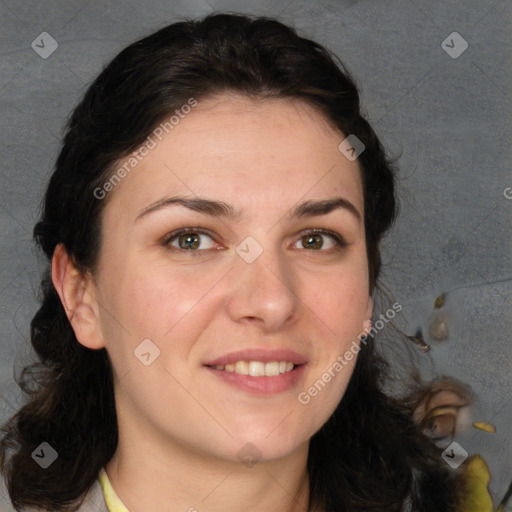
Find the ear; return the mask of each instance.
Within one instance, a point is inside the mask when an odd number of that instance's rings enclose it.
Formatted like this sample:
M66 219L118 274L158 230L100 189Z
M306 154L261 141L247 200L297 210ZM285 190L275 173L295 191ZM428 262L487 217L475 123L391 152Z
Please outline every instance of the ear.
M76 268L62 243L59 243L55 249L52 259L52 281L62 303L64 309L74 331L77 340L86 347L92 349L99 349L105 346L101 332L99 317L99 308L96 299L96 292L94 283L90 275L85 275Z
M365 317L363 321L363 330L368 331L370 330L371 326L371 319L373 312L373 308L374 304L373 300L371 296L368 297L367 308L365 313Z

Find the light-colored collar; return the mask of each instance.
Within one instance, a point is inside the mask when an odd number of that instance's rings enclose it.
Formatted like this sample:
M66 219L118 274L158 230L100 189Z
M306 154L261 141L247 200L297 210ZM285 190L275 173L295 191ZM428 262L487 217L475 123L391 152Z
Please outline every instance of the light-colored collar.
M107 474L104 468L101 468L99 475L99 479L100 483L103 493L106 504L109 512L129 512L129 511L117 495L110 482Z

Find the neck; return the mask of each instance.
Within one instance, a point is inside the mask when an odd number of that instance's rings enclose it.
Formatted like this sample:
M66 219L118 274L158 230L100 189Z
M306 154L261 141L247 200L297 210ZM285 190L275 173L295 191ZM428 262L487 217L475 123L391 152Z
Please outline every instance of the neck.
M202 453L173 442L168 439L157 443L152 436L141 436L139 431L131 433L127 424L120 431L118 447L113 457L106 465L106 470L113 488L130 512L141 512L149 510L158 510L200 512L222 512L242 509L247 512L265 511L272 512L304 512L308 511L309 483L306 466L307 462L308 444L304 445L288 456L279 460L260 461L250 467L238 462L209 457Z

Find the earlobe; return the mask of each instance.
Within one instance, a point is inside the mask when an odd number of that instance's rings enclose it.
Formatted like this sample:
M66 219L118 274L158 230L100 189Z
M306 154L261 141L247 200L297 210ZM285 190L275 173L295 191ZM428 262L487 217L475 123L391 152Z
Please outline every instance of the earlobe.
M371 295L368 299L366 312L365 313L365 318L363 321L363 331L368 332L371 328L371 319L373 312L373 307L374 303L372 298Z
M95 299L94 284L89 276L86 276L76 268L62 243L55 248L52 260L52 282L59 296L64 309L77 338L80 343L88 348L99 349L105 347L101 333L97 303Z

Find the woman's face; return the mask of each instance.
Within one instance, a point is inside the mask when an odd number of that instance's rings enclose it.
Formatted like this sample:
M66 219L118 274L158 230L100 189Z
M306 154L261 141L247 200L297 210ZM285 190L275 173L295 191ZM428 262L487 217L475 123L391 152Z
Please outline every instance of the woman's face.
M354 344L371 314L363 213L363 192L358 162L348 160L337 147L346 137L329 126L317 111L300 101L279 99L256 102L242 96L225 94L202 100L172 128L152 133L145 155L111 191L102 219L102 244L93 287L98 306L98 331L113 363L120 430L128 428L144 437L219 458L237 461L244 456L275 459L305 448L310 437L325 423L344 394L357 357L343 363L341 371L332 367ZM336 207L313 206L316 202L339 200ZM321 228L334 234L310 233Z

